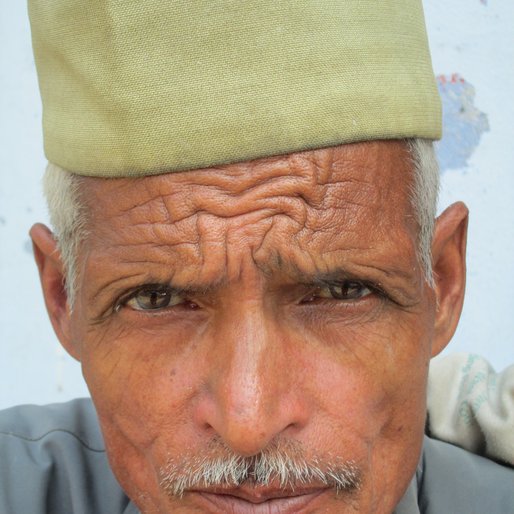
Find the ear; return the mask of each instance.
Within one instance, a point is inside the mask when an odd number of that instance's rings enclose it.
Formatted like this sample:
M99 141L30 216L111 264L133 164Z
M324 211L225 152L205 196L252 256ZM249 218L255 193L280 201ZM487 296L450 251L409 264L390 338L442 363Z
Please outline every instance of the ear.
M72 357L79 360L77 349L72 343L70 333L71 311L68 302L65 286L65 273L56 241L51 231L45 225L37 223L30 229L30 236L32 240L35 259L38 269L46 306L52 325L57 336L62 345Z
M435 335L432 348L432 356L436 355L444 349L454 334L461 314L464 299L466 275L466 263L465 258L467 237L468 215L468 209L461 201L450 206L438 217L436 221L432 246L432 259L435 287L436 304Z

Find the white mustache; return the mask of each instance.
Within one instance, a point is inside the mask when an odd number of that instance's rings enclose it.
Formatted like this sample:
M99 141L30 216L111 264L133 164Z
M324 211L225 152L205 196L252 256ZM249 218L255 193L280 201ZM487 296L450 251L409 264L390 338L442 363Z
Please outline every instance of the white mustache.
M291 490L311 484L334 488L336 493L349 492L358 490L361 482L361 473L354 461L346 461L339 457L322 459L317 457L307 459L298 444L293 442L274 443L259 454L249 457L244 457L233 452L221 442L216 440L210 446L208 450L200 455L187 456L179 459L169 458L165 465L159 470L160 487L169 495L180 498L188 490L198 488L223 487L237 487L247 484L254 486L268 486L278 484L280 488Z

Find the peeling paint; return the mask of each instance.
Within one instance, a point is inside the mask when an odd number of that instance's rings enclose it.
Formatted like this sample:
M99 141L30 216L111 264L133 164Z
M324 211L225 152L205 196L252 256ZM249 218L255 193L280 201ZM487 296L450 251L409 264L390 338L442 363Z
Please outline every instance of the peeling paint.
M475 91L474 87L457 74L449 76L442 75L438 76L438 86L442 101L443 113L443 139L436 144L436 148L441 170L443 172L448 169L458 169L466 167L469 159L478 145L482 134L489 130L489 122L486 114L478 110L474 105Z

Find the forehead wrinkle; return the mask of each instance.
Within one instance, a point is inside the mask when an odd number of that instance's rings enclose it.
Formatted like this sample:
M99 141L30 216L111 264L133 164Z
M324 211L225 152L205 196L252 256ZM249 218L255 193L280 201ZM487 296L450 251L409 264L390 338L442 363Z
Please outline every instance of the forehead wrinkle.
M160 223L149 220L133 223L128 216L125 222L118 217L116 225L112 226L107 223L97 223L96 231L91 231L88 240L88 244L95 248L106 250L112 249L117 246L128 254L129 249L133 250L139 247L146 248L147 250L158 249L172 250L181 247L194 247L198 245L199 237L195 229L195 219L189 219L173 223Z
M362 230L359 223L366 213L374 214L374 225L364 225L364 232L375 230L378 225L390 224L401 209L385 209L392 200L404 200L398 192L398 184L405 182L388 161L388 152L366 144L366 153L348 145L343 149L326 149L222 167L218 169L201 170L137 179L95 179L100 205L98 216L106 218L112 216L119 224L110 236L126 235L135 236L140 229L140 245L169 245L171 239L190 242L192 247L201 245L198 227L198 216L210 215L218 217L222 228L225 221L230 221L232 228L254 219L252 215L272 217L279 222L274 226L287 228L277 243L284 245L284 235L296 238L296 243L306 243L311 238L319 239L325 233L334 232L331 241L344 232L347 246L352 246L352 233L356 238ZM204 251L199 249L196 257L203 263ZM410 218L402 213L403 224ZM384 164L375 161L384 156ZM209 179L205 184L201 183L201 177ZM383 172L377 174L378 163ZM377 217L380 208L384 212Z
M318 185L310 176L301 178L281 175L255 185L236 196L204 185L198 185L190 188L187 210L178 206L174 199L179 193L163 198L170 213L169 217L176 221L201 213L209 213L222 218L230 218L261 210L269 210L271 214L283 214L288 215L302 225L318 216L333 217L330 206L345 210L357 207L373 208L371 204L379 197L374 186L360 179L349 178L336 180L329 184Z
M211 210L222 202L226 209L235 209L238 201L251 202L275 196L298 197L302 198L308 203L319 203L325 195L324 186L320 182L317 176L322 168L310 155L313 151L284 157L278 157L208 169L191 171L138 179L113 179L120 182L116 189L110 188L109 194L116 194L120 213L134 209L143 216L147 214L149 207L153 210L153 216L161 210L162 215L157 219L174 221L200 210ZM129 181L133 181L134 185L139 188L137 203L131 199L125 203L123 192L129 185ZM154 198L162 197L163 206L154 203Z
M240 216L248 213L267 210L271 213L289 215L294 218L304 218L305 204L309 206L311 197L315 192L317 197L323 198L323 191L318 192L313 189L312 181L285 175L281 175L253 185L242 192L237 194L221 190L212 186L198 185L191 189L187 209L178 208L172 196L164 199L171 216L175 221L201 212L209 213L221 218L230 218Z
M207 169L134 179L110 179L108 189L102 196L110 200L115 196L118 214L128 211L132 224L141 219L151 219L162 222L177 221L203 210L222 216L234 216L249 203L255 203L255 209L263 208L262 203L273 197L297 197L313 208L321 209L327 206L327 200L337 201L338 194L331 192L344 186L343 201L348 199L347 194L357 200L371 200L372 193L376 169L372 164L377 152L372 145L366 144L367 153L358 150L360 145L344 145L344 149L334 148L312 151ZM136 195L129 195L132 186L138 189ZM365 155L365 164L356 157ZM93 178L104 185L105 180ZM109 207L112 201L108 201L103 204Z
M297 155L279 156L222 166L199 171L197 180L193 177L184 175L184 179L192 180L196 183L200 183L234 196L241 195L265 183L272 185L285 181L289 183L303 181L309 177L305 167L295 166L291 163L298 161Z
M150 221L163 225L184 222L202 213L215 215L220 218L231 218L254 212L267 210L271 213L282 213L297 217L304 211L304 207L299 204L303 203L309 204L308 198L311 193L310 184L299 182L294 177L282 176L269 182L257 184L242 194L237 196L200 184L182 189L177 187L171 194L161 193L158 197L140 201L138 205L132 204L129 209L122 209L117 213L113 215L113 219L127 219L131 226L135 227L146 224Z

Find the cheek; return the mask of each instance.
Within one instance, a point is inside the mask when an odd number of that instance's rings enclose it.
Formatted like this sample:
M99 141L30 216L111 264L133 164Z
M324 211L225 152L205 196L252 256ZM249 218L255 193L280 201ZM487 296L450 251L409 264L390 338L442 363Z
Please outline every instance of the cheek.
M406 315L402 317L385 317L365 324L333 327L328 326L323 331L323 345L316 348L316 352L306 359L309 381L305 385L307 393L312 397L312 404L318 406L318 412L328 420L333 433L348 439L348 446L359 447L363 453L384 440L389 444L408 445L418 440L423 431L425 412L426 381L430 351L430 331L421 330L419 319Z
M111 466L124 490L133 498L138 498L142 505L146 505L149 512L157 511L161 495L156 471L163 456L172 454L179 455L185 447L195 445L195 432L191 428L191 410L199 387L197 379L200 374L198 359L190 358L188 349L180 348L183 334L175 333L173 337L162 337L127 328L122 330L113 327L103 332L91 332L87 335L82 360L83 372L97 411ZM188 348L195 348L193 342Z
M424 431L426 378L429 358L429 332L420 331L417 324L402 323L397 319L395 323L374 323L357 327L346 327L343 340L341 332L325 331L325 345L309 358L308 382L306 388L318 410L313 419L318 423L317 436L318 444L331 448L333 452L356 461L363 471L364 479L361 498L371 506L366 512L384 512L384 505L395 505L403 493L417 466Z
M83 372L103 426L108 425L135 445L145 451L161 433L173 433L177 427L185 424L198 387L198 380L201 375L197 359L188 357L194 350L194 341L184 345L185 333L169 330L166 336L128 327L120 328L113 326L102 332L88 334L82 361Z

